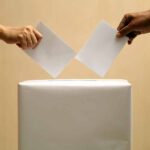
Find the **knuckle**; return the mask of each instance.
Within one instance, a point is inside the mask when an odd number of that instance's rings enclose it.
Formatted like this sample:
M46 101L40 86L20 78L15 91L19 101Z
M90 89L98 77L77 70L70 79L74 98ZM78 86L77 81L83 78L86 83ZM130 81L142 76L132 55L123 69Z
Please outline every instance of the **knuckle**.
M128 13L124 15L124 18L129 18L127 17L131 14Z
M23 30L23 35L27 35L28 33L28 31L25 27Z
M18 37L19 40L22 40L23 38L23 34L19 34Z
M27 31L32 31L33 29L34 28L30 25L26 26L26 28Z
M133 22L132 21L129 25L130 28L135 28L136 26L137 25Z
M133 16L133 14L132 13L128 13L123 16L126 18L132 18Z
M134 14L133 13L129 15L129 19L133 19L134 18Z

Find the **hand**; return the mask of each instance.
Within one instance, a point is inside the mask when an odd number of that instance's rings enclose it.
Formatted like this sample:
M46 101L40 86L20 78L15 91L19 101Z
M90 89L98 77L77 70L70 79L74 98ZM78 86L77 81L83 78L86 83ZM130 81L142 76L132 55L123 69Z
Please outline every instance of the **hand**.
M42 36L36 29L31 26L28 26L24 27L19 27L21 28L13 27L4 27L3 30L3 38L2 38L6 43L11 44L15 44L19 46L20 48L25 49L34 48L38 45L42 38Z
M119 38L123 36L127 36L129 37L128 44L131 44L135 37L138 35L150 32L150 10L147 11L135 13L131 13L124 15L124 16L117 29L118 30L117 37Z

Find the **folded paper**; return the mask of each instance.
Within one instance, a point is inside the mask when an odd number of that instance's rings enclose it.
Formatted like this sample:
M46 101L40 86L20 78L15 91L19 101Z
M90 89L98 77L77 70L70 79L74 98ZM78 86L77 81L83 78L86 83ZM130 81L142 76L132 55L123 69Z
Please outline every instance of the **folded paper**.
M131 123L131 85L127 81L123 80L36 80L34 81L26 81L19 83L19 150L89 150L130 150L131 146L131 135L132 130Z
M41 33L43 37L39 45L34 49L30 49L26 51L25 52L30 56L45 70L51 75L55 78L56 77L61 73L66 65L74 58L75 54L75 53L68 45L64 43L62 39L61 39L52 31L46 27L43 23L39 23L37 27L37 30Z
M81 50L76 57L80 62L84 64L88 67L94 71L99 75L103 77L107 72L108 71L117 55L123 47L129 38L125 37L118 39L116 37L117 30L115 29L114 29L104 21L102 21L98 26L95 31L91 37L85 45Z

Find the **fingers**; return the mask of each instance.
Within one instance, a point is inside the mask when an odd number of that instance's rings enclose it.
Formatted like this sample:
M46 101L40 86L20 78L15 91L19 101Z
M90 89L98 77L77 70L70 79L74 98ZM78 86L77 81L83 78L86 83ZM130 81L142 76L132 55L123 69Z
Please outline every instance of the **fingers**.
M133 32L133 22L132 24L133 18L134 18L132 14L128 14L124 15L124 16L119 25L117 29L118 31L117 35L115 35L119 38L125 36L131 32ZM129 39L129 43L131 43L133 38L134 37L130 37Z
M128 42L129 45L131 45L133 41L136 37L138 35L133 36L135 37L129 37Z
M38 40L41 40L42 38L42 36L40 32L39 32L35 29L33 29L33 32Z
M127 20L125 16L124 16L119 25L117 28L118 31L122 29L122 28L126 26L126 20Z
M135 32L132 32L126 35L129 37L128 43L129 45L132 44L133 40L139 35L142 34L138 31L133 31Z
M130 23L133 17L131 14L128 14L124 15L124 16L119 25L117 28L118 32L119 31Z
M18 37L19 39L19 43L17 43L18 46L23 49L27 49L27 44L28 46L26 39L27 38L23 35L21 33Z
M32 48L35 48L38 43L39 43L34 33L31 33L31 39L33 44Z
M25 27L19 36L19 42L17 44L20 48L25 49L34 48L38 45L42 38L42 35L35 29L31 26L26 26L28 27Z
M28 39L29 37L28 41L29 39L28 43L29 41L29 46L30 48L34 48L38 45L42 38L42 36L36 29L31 26L29 26L27 27L28 31ZM32 45L30 45L30 38L32 42Z
M42 36L40 32L39 32L35 29L34 28L33 32L36 39L37 40L33 48L34 49L40 42L42 38Z
M132 24L129 24L123 28L117 33L117 37L119 38L127 35L128 34L133 31L133 27Z
M131 45L134 39L135 38L129 38L128 43L128 45Z
M127 35L129 38L128 43L129 45L132 44L132 43L134 39L137 35L133 32L132 32Z
M26 36L27 48L32 48L34 46L34 42L32 42L32 33L26 33Z

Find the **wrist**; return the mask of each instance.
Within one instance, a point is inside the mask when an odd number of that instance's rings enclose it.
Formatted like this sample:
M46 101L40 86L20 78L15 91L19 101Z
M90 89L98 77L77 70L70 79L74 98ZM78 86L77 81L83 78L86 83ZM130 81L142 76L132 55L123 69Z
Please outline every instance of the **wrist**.
M146 16L148 23L149 26L150 24L150 10L148 10Z
M5 27L1 25L0 26L0 40L3 40L5 36Z

